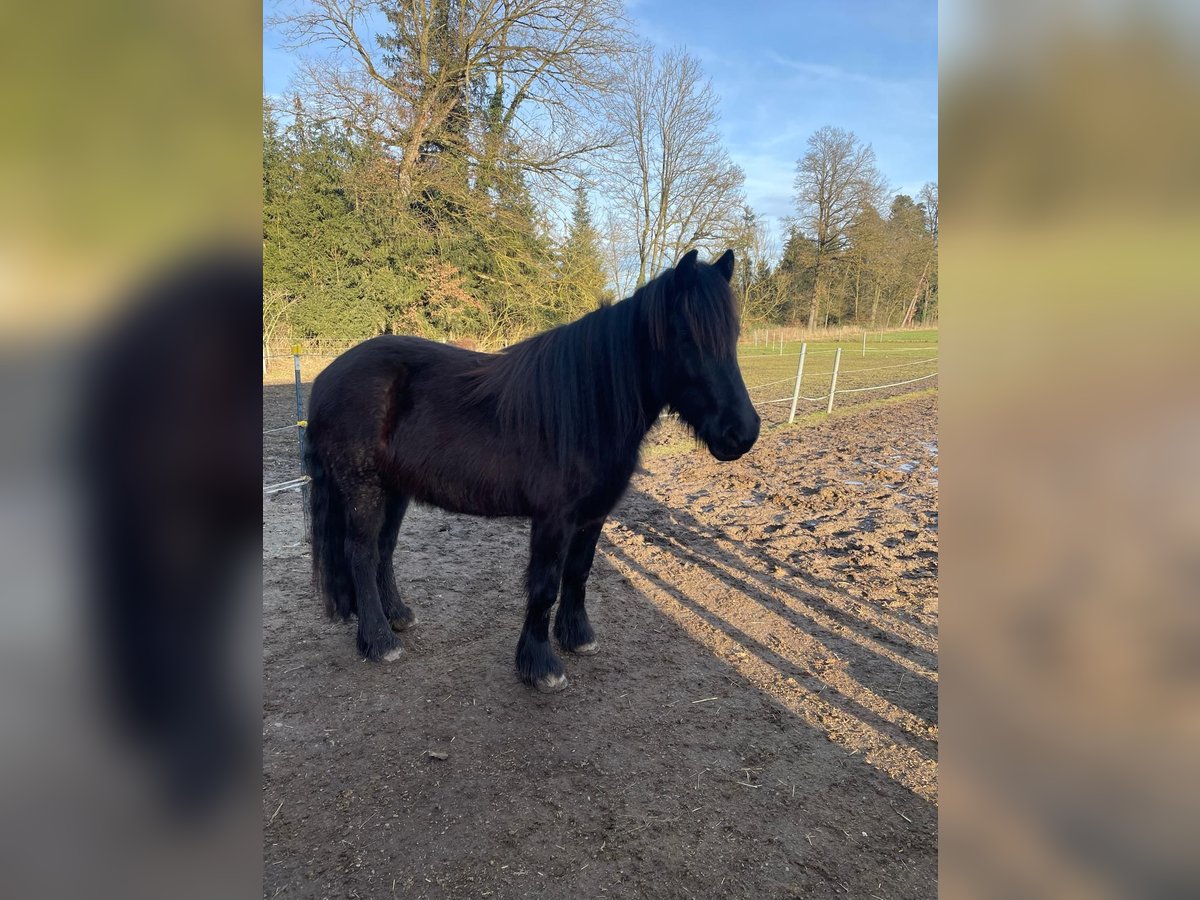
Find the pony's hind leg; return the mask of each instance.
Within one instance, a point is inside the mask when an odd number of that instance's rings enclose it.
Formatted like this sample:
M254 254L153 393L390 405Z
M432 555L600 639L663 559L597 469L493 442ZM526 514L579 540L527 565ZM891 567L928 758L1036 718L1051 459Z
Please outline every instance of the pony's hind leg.
M357 644L360 655L372 660L394 661L401 655L401 646L393 631L384 612L379 585L380 563L380 549L383 529L387 519L386 494L380 487L362 485L348 498L346 548L356 595L358 620Z
M559 589L570 531L562 522L553 519L535 518L531 526L531 550L527 573L528 606L526 616L516 653L517 672L523 681L545 692L556 692L568 686L562 663L554 653L549 643L549 617Z
M394 556L400 528L410 499L402 494L389 494L385 500L385 516L379 539L379 553L378 586L383 612L393 630L402 632L416 625L418 621L415 612L403 602L398 591L394 570Z
M593 563L596 546L603 524L602 520L577 530L571 539L567 552L563 571L561 597L554 625L554 632L560 646L565 651L583 655L592 655L598 651L594 633L589 621L585 606L585 588Z

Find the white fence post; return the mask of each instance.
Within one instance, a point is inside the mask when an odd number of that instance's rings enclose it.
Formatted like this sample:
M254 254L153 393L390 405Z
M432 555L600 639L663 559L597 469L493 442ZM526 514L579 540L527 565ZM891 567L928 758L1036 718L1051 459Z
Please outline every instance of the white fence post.
M779 355L783 355L784 349L784 336L782 331L780 332L779 349Z
M838 347L835 354L834 365L827 409L827 413L832 413L839 369L842 350Z
M806 342L802 342L791 407L788 422L790 424L794 422L799 397L807 347Z
M867 348L867 333L868 332L864 331L863 336L862 355L864 359Z

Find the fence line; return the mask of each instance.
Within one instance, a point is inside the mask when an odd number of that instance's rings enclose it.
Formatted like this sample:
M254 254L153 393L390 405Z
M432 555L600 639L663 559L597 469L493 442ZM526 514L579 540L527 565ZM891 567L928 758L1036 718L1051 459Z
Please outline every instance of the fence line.
M333 350L327 352L317 351L304 351L299 354L302 358L335 358L348 351L352 347L349 347L335 351ZM283 360L292 359L293 354L282 354L278 355L266 355L262 358L269 361L274 360Z
M809 350L806 342L802 342L799 353L786 355L799 357L800 363L794 378L785 378L749 387L747 391L755 391L787 383L794 383L795 391L789 396L755 402L754 406L764 406L782 403L792 403L792 411L788 418L789 423L794 420L796 403L800 400L814 403L828 401L827 411L832 412L835 396L881 390L920 382L937 376L937 371L922 376L881 385L838 389L837 384L842 348ZM311 481L310 475L304 471L304 447L308 422L303 417L300 364L302 357L336 356L338 353L304 353L298 344L292 355L294 365L297 423L263 429L263 435L282 433L297 428L298 446L302 474L298 477L263 487L263 494L267 496L290 490L301 490L305 516L305 539L309 532L310 500L306 487ZM814 374L833 374L829 392L819 397L802 396L799 392L804 371L803 360L808 353L835 352L833 373L809 373L810 377ZM848 371L843 374L852 375L858 373L911 367L938 360L937 356L928 359ZM897 350L930 350L936 347L921 348L887 348ZM281 356L264 355L264 360L286 358ZM771 353L745 355L749 357L775 355Z
M781 338L789 342L817 342L838 341L859 344L864 337L871 343L913 343L927 341L928 332L940 330L937 323L928 322L910 327L896 326L868 326L863 323L845 324L828 327L809 328L798 324L787 325L781 324L753 323L743 320L739 343L761 346L777 347Z
M304 475L297 478L267 486L263 488L264 495L269 495L288 490L299 489L311 481L310 476Z
M356 345L352 345L344 348L319 349L302 351L299 355L303 358L326 359L336 358ZM756 352L738 352L739 358L780 358L798 358L798 352L789 352L781 353L771 350L764 352L760 350ZM876 352L893 353L926 351L938 349L938 346L924 347L897 347L893 346L877 347L868 346L865 352ZM293 354L265 354L260 358L267 362L292 359ZM813 348L808 351L808 355L819 354L834 354L837 348Z
M887 384L868 387L835 390L836 394L843 394L856 393L882 389L909 384L925 380L936 376L940 373L936 372L915 378Z
M793 398L791 395L783 398L765 401L759 401L752 404L756 406L761 405L766 405L784 402L791 402ZM828 394L817 397L809 397L798 395L798 399L810 402L820 402L828 399Z
M930 362L938 361L938 357L932 357L927 359L890 365L874 367L842 370L842 374L851 375L861 373L879 371L890 369L910 367Z
M798 351L781 354L772 352L762 353L740 353L738 358L750 358L771 357L776 358L780 356L789 357L796 357L799 355ZM809 355L820 353L831 354L836 352L836 348L823 348L811 349L807 350Z
M937 372L885 384L838 389L838 377L862 373L910 367L938 361L938 357L860 369L841 370L842 347L836 348L833 370L829 373L815 373L832 377L827 393L817 397L802 396L800 392L804 371L805 356L809 352L807 342L802 342L795 376L752 386L747 391L754 391L790 382L794 382L794 391L790 397L782 397L751 402L757 407L790 402L791 410L787 419L789 424L795 420L797 403L801 400L814 403L827 402L827 414L833 411L835 396L882 390L923 381L937 376Z
M307 432L308 422L305 416L302 377L302 345L295 344L291 355L293 362L296 418L295 423L263 429L263 435L278 434L295 428L298 460L300 472L298 477L263 487L264 497L284 491L300 489L304 523L303 540L307 543L311 538L311 519L312 511L310 491L308 487L312 480L307 470L306 453ZM272 357L264 353L263 358L264 377L267 371L267 360Z
M868 347L866 352L900 353L905 352L916 352L938 350L938 345L921 347ZM753 352L751 353L740 353L738 357L743 358L777 357L781 355L773 352ZM807 354L835 354L838 348L810 348ZM798 351L781 354L786 357L795 357L799 355Z
M752 386L747 388L748 391L758 390L759 389L785 383L794 383L794 377L789 377L775 381Z
M894 328L881 330L850 326L810 331L804 328L791 326L753 327L743 322L744 328L737 342L740 347L758 349L765 354L776 353L781 339L786 343L838 343L859 345L861 337L867 337L868 351L880 345L928 343L927 332L938 332L938 327ZM302 355L324 355L326 351L340 353L372 338L294 338L275 335L262 355L269 359L285 358L291 355L288 351L298 344L303 348ZM454 335L428 336L429 340L445 343L466 340L481 346L508 346L534 335L530 333L486 338L468 335Z
M932 357L927 359L884 366L851 369L843 368L840 372L841 376L855 375L857 374L901 368L906 368L937 361L939 357ZM754 391L762 388L795 381L793 377L747 387L747 391ZM814 372L805 370L808 376L830 376L832 372Z

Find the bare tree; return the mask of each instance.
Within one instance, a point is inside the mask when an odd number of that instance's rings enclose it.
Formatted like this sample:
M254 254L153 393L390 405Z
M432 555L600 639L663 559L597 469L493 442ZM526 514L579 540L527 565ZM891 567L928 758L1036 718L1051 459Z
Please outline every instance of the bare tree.
M267 362L273 340L277 336L280 326L285 323L287 315L297 299L286 292L276 289L264 291L263 300L263 317L262 338L263 374L265 375L268 367Z
M633 212L631 235L638 271L636 282L639 286L690 248L721 249L738 227L744 201L743 192L744 175L724 151L718 131L717 97L703 75L699 60L678 49L659 56L648 46L632 57L613 94L609 113L621 139L609 162L615 201Z
M324 47L326 54L309 58L305 70L316 103L386 146L397 157L400 186L411 185L419 163L451 148L484 174L504 146L509 163L528 173L561 177L582 156L611 144L611 137L590 113L610 84L627 43L619 0L394 0L384 3L367 0L298 0L274 21L282 27L293 48ZM381 12L390 26L379 35L371 31Z
M878 206L886 190L886 186L876 166L875 156L871 147L860 142L853 132L827 125L808 138L806 154L798 160L794 185L800 224L814 237L816 253L814 289L808 324L810 329L816 327L820 310L828 294L831 266L847 244L847 234L858 213L869 206Z
M755 300L764 297L764 282L768 281L772 263L779 255L778 247L765 222L757 216L749 205L745 204L741 210L738 228L729 234L727 245L735 251L736 266L732 285L744 315L748 318L761 319L765 314L755 305ZM757 310L751 315L746 311Z
M922 188L917 198L924 211L925 227L936 245L938 236L938 182L927 182Z
M628 297L636 286L634 282L634 271L626 252L630 246L628 223L627 218L610 207L604 212L604 226L601 236L601 244L606 277L613 290L616 300Z

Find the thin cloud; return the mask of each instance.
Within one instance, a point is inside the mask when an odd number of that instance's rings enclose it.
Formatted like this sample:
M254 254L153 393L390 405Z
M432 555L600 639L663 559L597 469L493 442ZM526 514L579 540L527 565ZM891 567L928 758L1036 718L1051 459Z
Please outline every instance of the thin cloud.
M771 61L815 80L855 84L861 85L884 91L910 90L922 86L923 81L910 79L890 79L846 69L838 66L792 59L783 56L773 51L768 51L767 56Z

